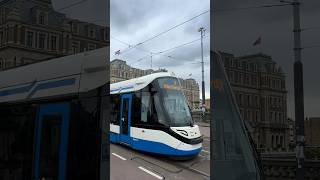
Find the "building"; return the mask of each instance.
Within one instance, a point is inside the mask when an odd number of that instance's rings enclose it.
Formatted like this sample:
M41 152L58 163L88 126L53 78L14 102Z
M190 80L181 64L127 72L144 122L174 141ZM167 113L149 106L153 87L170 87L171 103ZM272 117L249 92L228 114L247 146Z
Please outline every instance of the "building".
M295 121L293 119L289 118L287 119L288 125L288 136L289 148L290 150L294 150L295 146Z
M250 125L250 129L252 129L251 135L259 151L265 152L276 151L284 151L288 150L289 141L288 138L287 107L287 93L285 85L285 76L281 68L274 62L270 56L263 54L259 54L237 57L231 54L225 53L221 53L224 63L227 75L238 104L240 112L244 120Z
M205 99L205 107L207 111L210 111L210 99Z
M118 59L114 59L116 60L111 61L110 66L111 74L110 78L110 82L113 83L130 79L147 75L152 73L161 72L167 72L167 70L163 69L154 70L150 69L144 70L132 67L127 64L126 61ZM197 109L199 109L200 102L199 97L199 86L197 82L193 79L189 78L190 79L183 79L179 78L182 88L187 100L189 105L192 110Z
M96 25L91 23L83 22L73 19L67 18L65 14L59 13L54 10L50 0L4 0L0 2L0 70L11 68L35 62L63 56L103 47L109 45L109 28Z
M315 146L320 146L320 117L309 117L308 119L307 117L304 123L305 131L305 141L306 145Z

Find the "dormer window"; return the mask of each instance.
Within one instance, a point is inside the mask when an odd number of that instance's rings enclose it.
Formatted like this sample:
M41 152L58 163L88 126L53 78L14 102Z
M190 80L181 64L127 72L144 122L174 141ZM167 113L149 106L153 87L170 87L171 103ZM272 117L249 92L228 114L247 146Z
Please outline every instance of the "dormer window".
M46 25L47 23L47 14L43 12L39 12L38 15L38 24L42 25Z

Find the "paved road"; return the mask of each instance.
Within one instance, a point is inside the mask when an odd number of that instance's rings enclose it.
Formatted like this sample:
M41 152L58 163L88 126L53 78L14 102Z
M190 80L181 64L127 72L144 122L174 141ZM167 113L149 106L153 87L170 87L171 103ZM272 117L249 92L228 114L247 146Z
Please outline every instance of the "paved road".
M210 139L209 132L209 127L200 127L201 132L203 132L204 138L203 147L203 151L195 158L191 160L183 161L174 160L167 157L151 154L141 152L133 150L125 146L116 144L111 144L110 151L111 167L110 172L111 180L152 180L163 179L182 180L186 179L197 180L205 180L210 179L210 149L209 143Z

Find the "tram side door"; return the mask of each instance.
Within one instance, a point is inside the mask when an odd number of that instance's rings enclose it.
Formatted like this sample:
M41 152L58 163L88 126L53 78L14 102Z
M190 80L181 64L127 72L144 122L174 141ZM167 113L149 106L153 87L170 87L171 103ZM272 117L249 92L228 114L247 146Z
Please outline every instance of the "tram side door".
M40 105L37 117L36 128L36 141L34 167L34 180L50 179L51 180L65 180L66 168L67 151L68 137L69 121L70 111L70 107L69 103L58 103L56 104L50 104Z
M121 97L121 104L120 123L120 140L121 142L126 144L131 145L130 136L131 115L131 108L132 98L132 94L123 94Z

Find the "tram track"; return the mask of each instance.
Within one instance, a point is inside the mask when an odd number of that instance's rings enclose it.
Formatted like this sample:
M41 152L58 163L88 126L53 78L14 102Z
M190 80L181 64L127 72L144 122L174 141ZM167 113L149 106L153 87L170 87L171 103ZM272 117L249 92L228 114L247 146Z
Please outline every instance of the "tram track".
M193 159L189 160L176 160L169 158L166 156L157 155L150 153L142 152L134 150L129 147L122 145L112 145L113 150L112 152L116 153L124 157L133 165L132 167L152 176L157 179L167 179L182 180L186 178L191 178L195 180L203 180L210 179L210 171L208 167L210 166L210 147L206 143L199 155Z
M169 160L165 157L152 157L155 158L157 160L163 162L158 164L149 160L148 159L140 156L134 156L136 157L132 157L131 160L135 161L141 165L146 166L152 170L156 172L160 172L154 167L157 167L163 170L172 174L178 174L182 172L183 171L189 171L193 173L197 174L209 179L211 175L201 170L192 167L198 164L202 163L207 160L206 159L197 157L198 158L197 160L193 162L181 161L177 161ZM169 165L167 164L170 164L170 166L176 166L174 167L178 170L172 170L168 168L165 168ZM140 162L142 161L146 163L144 163ZM148 164L150 164L149 165L145 165ZM151 163L152 166L150 166ZM163 166L160 165L163 164Z

